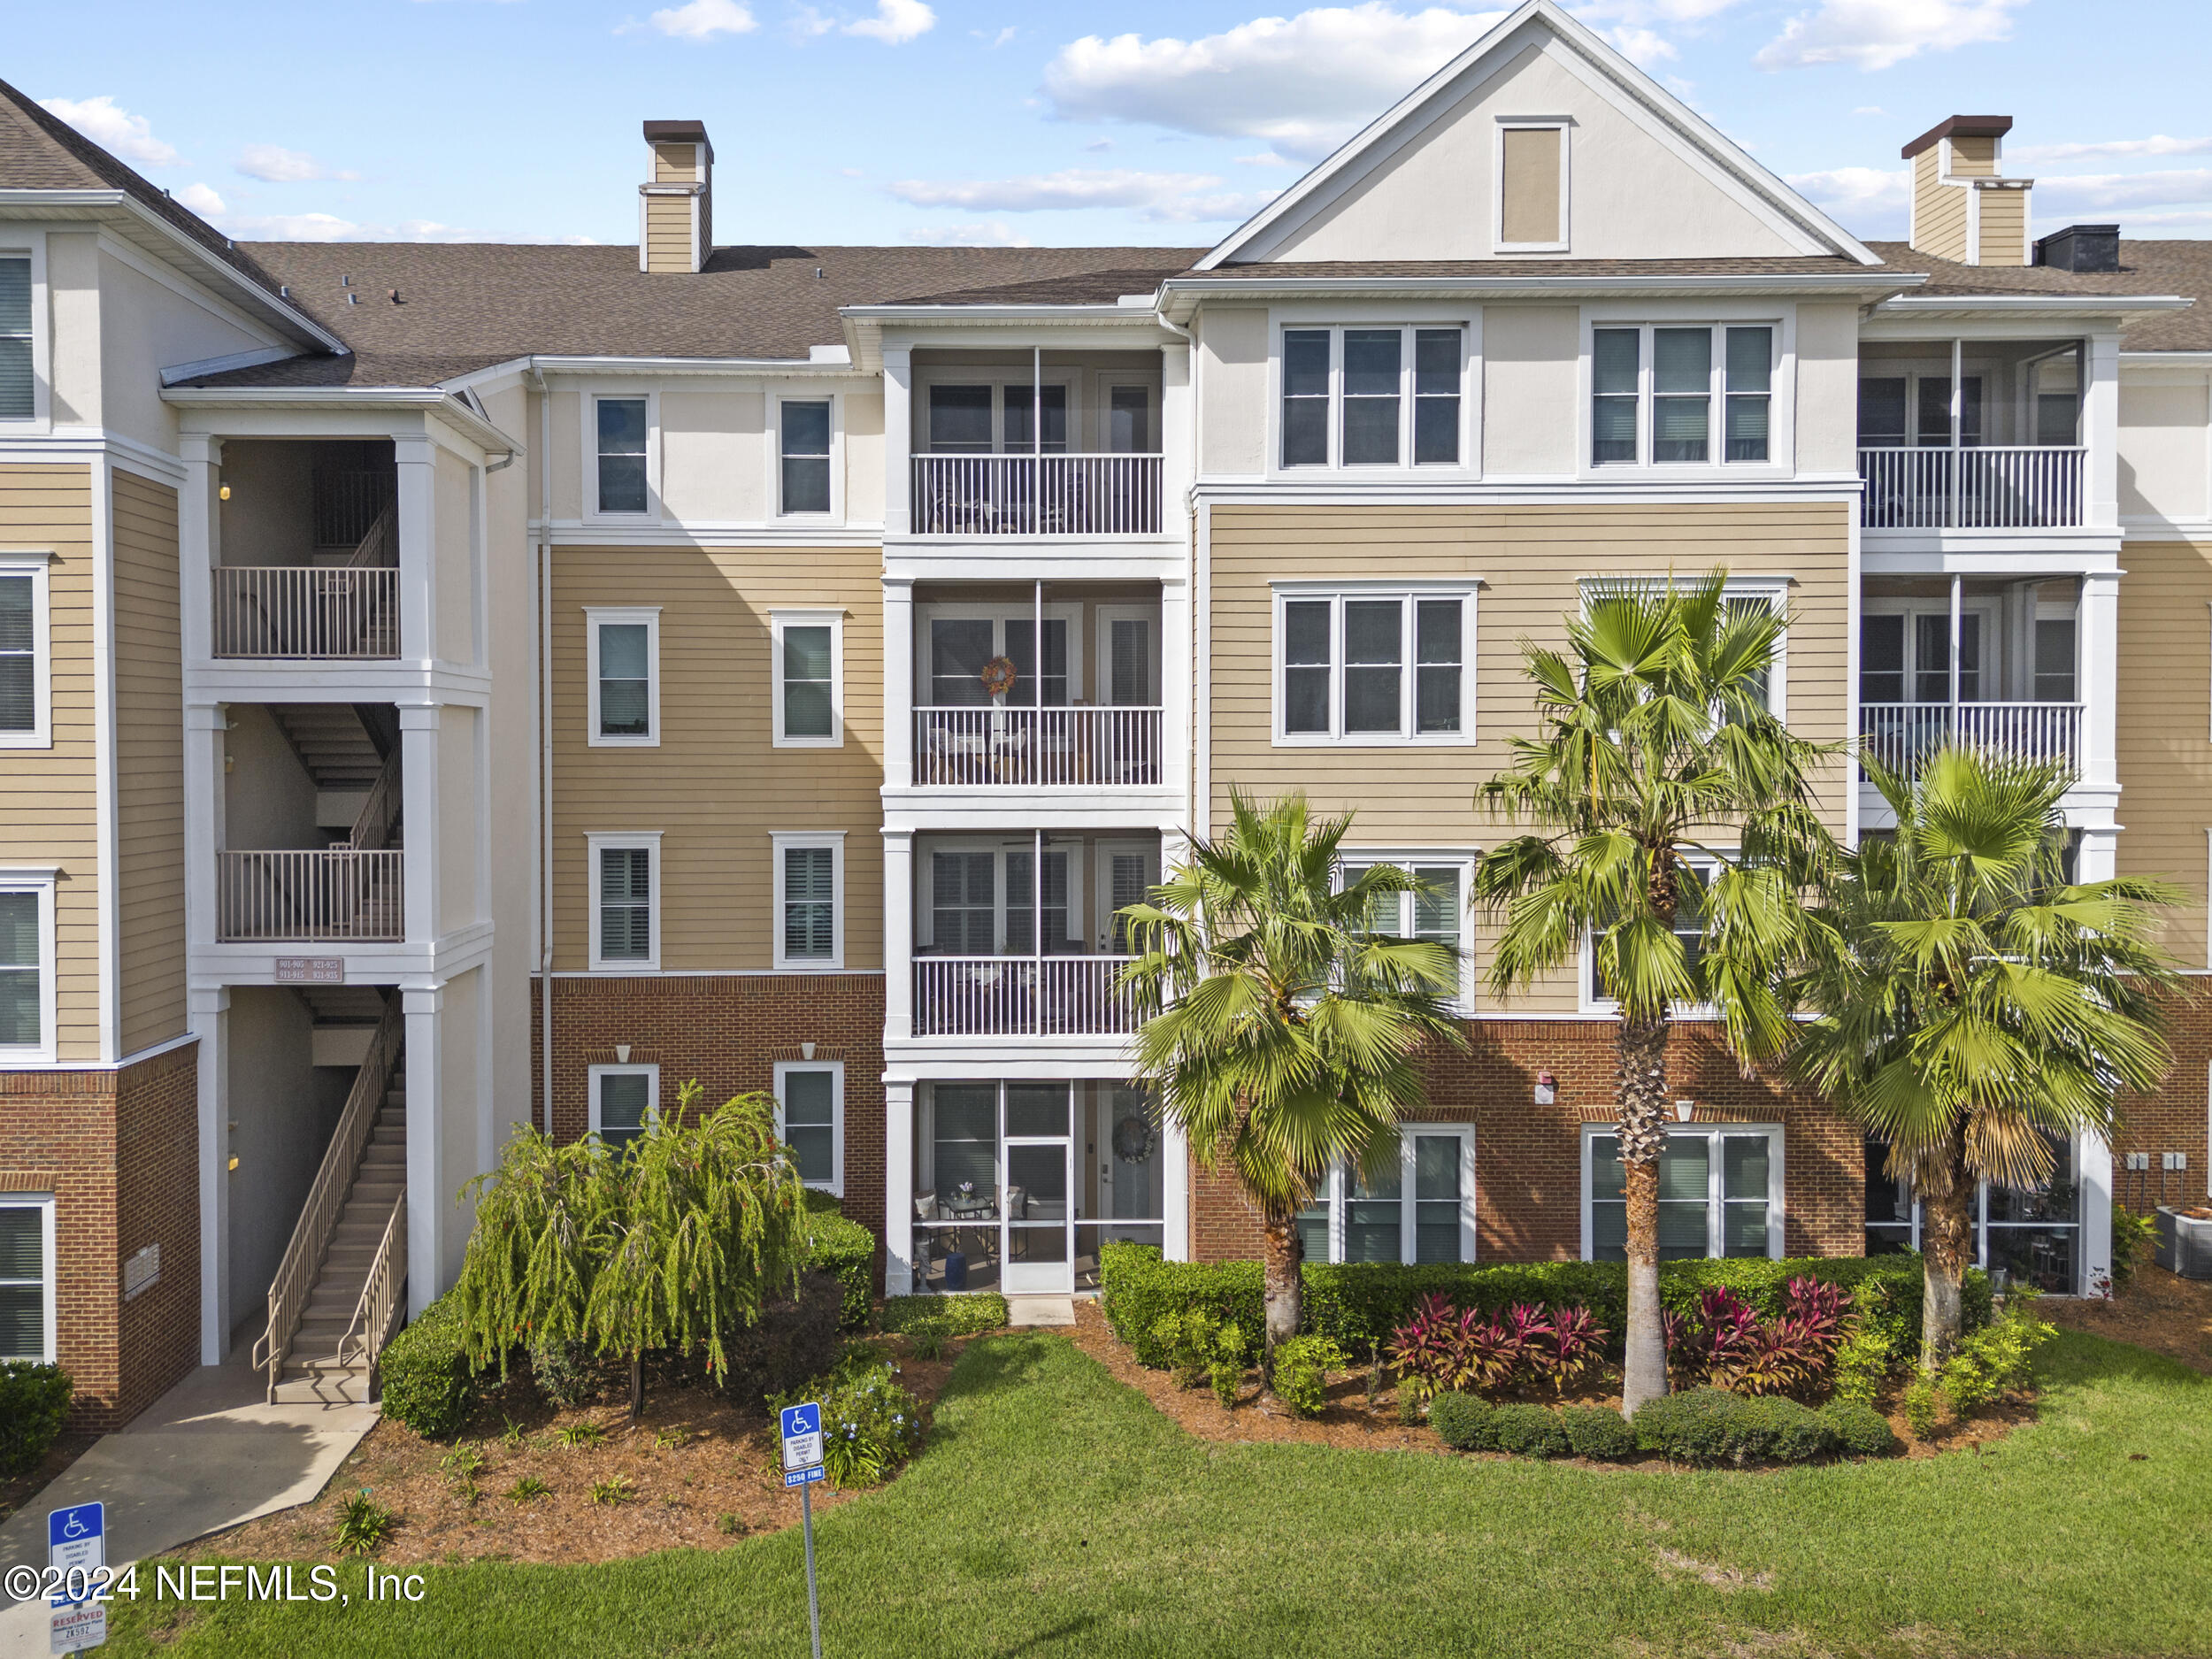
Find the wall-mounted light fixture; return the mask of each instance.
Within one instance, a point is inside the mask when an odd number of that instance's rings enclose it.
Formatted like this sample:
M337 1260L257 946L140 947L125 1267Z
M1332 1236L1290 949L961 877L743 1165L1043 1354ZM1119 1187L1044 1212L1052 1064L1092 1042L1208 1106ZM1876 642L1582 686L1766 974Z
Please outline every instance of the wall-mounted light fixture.
M1541 1071L1537 1074L1534 1089L1534 1102L1539 1105L1550 1105L1555 1103L1557 1096L1557 1088L1555 1076L1548 1071Z
M230 501L232 495L231 487L225 483L219 488L219 499L224 502Z

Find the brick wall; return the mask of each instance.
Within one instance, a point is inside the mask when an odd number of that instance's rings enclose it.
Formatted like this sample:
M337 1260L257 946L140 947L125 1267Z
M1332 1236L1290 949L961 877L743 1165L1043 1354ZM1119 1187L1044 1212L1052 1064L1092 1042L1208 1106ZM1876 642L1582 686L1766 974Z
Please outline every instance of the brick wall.
M2162 1087L2148 1095L2124 1097L2118 1104L2121 1129L2115 1144L2114 1200L2140 1212L2162 1202L2204 1203L2212 1185L2212 982L2195 977L2186 980L2167 1013L2167 1037L2175 1058ZM2162 1171L2162 1154L2185 1153L2189 1164L2185 1171ZM2131 1172L2124 1168L2125 1153L2148 1153L2150 1168Z
M192 1368L198 1360L199 1279L196 1045L188 1044L119 1071L0 1072L0 1191L50 1192L56 1196L57 1356L75 1383L73 1426L102 1430L121 1426ZM160 1279L127 1302L122 1296L123 1258L156 1241L161 1248Z
M844 1178L841 1210L880 1237L885 1212L885 1117L881 1038L885 1017L885 980L879 973L560 978L554 980L554 1108L556 1133L564 1139L581 1137L588 1127L588 1067L616 1063L615 1044L630 1044L630 1063L658 1065L663 1106L672 1105L678 1087L695 1077L709 1104L718 1104L740 1093L772 1090L775 1062L802 1060L801 1043L815 1043L815 1060L844 1063ZM533 982L533 1100L542 1099L541 980Z
M1492 1262L1578 1258L1580 1252L1580 1125L1611 1120L1615 1068L1613 1028L1609 1021L1470 1021L1468 1051L1439 1056L1431 1070L1429 1118L1475 1125L1479 1260ZM1742 1076L1708 1027L1683 1025L1671 1036L1670 1074L1675 1097L1696 1101L1695 1121L1779 1122L1784 1127L1785 1248L1790 1255L1857 1255L1863 1247L1863 1141L1857 1128L1815 1099ZM1192 1250L1198 1260L1255 1257L1260 1246L1257 1222L1226 1178L1196 1169L1192 1176ZM1557 1079L1556 1101L1549 1107L1534 1104L1536 1077L1544 1071Z

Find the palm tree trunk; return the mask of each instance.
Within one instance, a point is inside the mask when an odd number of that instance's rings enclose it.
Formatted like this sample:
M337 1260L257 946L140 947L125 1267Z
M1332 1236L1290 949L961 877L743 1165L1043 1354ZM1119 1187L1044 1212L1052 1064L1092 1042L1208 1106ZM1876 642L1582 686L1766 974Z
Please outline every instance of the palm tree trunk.
M1269 1213L1263 1217L1263 1343L1262 1370L1263 1389L1271 1393L1274 1353L1278 1344L1296 1335L1301 1319L1302 1241L1294 1214Z
M633 1353L630 1364L630 1418L634 1422L641 1417L644 1395L641 1364L641 1351Z
M1628 1296L1623 1376L1623 1414L1632 1417L1642 1402L1668 1393L1667 1361L1659 1296L1658 1188L1660 1156L1664 1145L1668 1089L1666 1061L1667 1022L1663 1019L1638 1022L1622 1021L1616 1031L1618 1059L1617 1112L1625 1191Z
M1925 1373L1939 1371L1958 1342L1962 1331L1962 1277L1974 1255L1972 1206L1975 1184L1965 1166L1963 1127L1955 1127L1937 1160L1932 1158L1921 1183L1923 1208L1924 1302L1921 1368Z

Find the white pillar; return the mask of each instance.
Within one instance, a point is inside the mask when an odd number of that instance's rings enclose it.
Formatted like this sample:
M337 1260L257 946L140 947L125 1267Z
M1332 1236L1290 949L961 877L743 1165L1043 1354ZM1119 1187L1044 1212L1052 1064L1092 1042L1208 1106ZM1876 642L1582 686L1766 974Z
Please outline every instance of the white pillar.
M2116 874L2116 840L2120 826L2104 825L2081 828L2077 856L2077 879L2084 883L2112 879Z
M2087 344L2085 378L2085 382L2081 437L2085 448L2085 521L2091 527L2114 529L2119 523L2117 495L2117 393L2119 342L2116 332L2106 331L2091 335Z
M885 1286L887 1296L912 1294L914 1159L913 1131L915 1084L910 1081L886 1082L886 1143Z
M883 718L885 764L884 787L902 790L913 785L913 706L915 703L913 581L910 578L889 577L884 578L883 649Z
M2083 703L2080 769L2082 785L2116 790L2116 680L2119 591L2122 572L2109 572L2084 575L2080 582L2078 638L2080 683L2077 692Z
M434 444L425 439L396 440L396 479L395 527L397 535L400 593L400 649L403 659L427 665L437 659L441 644L436 630Z
M1164 456L1162 465L1162 529L1170 534L1187 534L1188 502L1195 455L1194 383L1190 344L1179 339L1168 342L1162 349L1163 391L1159 442Z
M179 447L187 470L180 496L180 622L182 654L187 662L204 661L211 656L211 569L219 560L219 525L217 471L221 451L220 441L199 434L181 436Z
M439 1118L442 988L402 988L405 1033L404 1058L409 1259L409 1317L419 1316L436 1294L443 1233L457 1214L454 1205L456 1182L448 1179Z
M884 495L884 531L887 535L906 534L910 529L910 455L912 444L910 348L887 345L883 349L884 449L887 467Z
M1163 1160L1164 1258L1171 1261L1191 1260L1190 1220L1190 1162L1187 1141L1178 1122L1164 1110L1160 1155Z
M403 859L403 907L406 939L411 943L427 943L438 938L441 913L439 847L443 827L439 819L439 749L442 708L432 706L403 706L398 710L401 732L401 792L405 829Z
M1189 802L1191 787L1192 727L1191 597L1189 583L1179 577L1164 580L1161 592L1160 662L1162 711L1163 785L1174 787Z
M2093 1131L2083 1131L2078 1143L2079 1177L2078 1207L2080 1254L2077 1290L2085 1295L2110 1294L2112 1179L2113 1158L2108 1141Z
M228 1229L227 1012L231 998L227 987L196 986L188 993L190 1031L197 1039L197 1105L199 1162L201 1363L219 1365L228 1351L230 1332L234 1325L229 1278Z
M888 1042L911 1038L913 1020L913 835L911 830L884 831L884 929L887 1010L884 1036Z

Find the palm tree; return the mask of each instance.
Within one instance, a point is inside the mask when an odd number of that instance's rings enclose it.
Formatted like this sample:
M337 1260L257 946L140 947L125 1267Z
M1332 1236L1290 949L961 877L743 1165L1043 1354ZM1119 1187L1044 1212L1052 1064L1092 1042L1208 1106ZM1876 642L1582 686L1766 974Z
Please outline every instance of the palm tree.
M1397 1124L1425 1104L1424 1049L1465 1040L1448 1008L1458 984L1457 951L1448 945L1396 937L1371 926L1381 902L1419 885L1406 871L1379 864L1340 882L1340 850L1351 815L1314 820L1302 795L1263 807L1233 793L1233 821L1225 837L1191 841L1187 857L1143 902L1124 909L1136 956L1122 976L1142 1020L1136 1037L1138 1082L1157 1092L1204 1168L1228 1168L1263 1224L1264 1270L1264 1376L1271 1379L1274 1347L1300 1325L1302 1242L1295 1220L1333 1165L1395 1152Z
M2033 1188L2054 1172L2050 1138L2113 1131L2115 1091L2147 1092L2162 1078L2169 1058L2156 1016L2172 976L2149 937L2157 909L2178 896L2162 882L2126 879L2068 884L2062 864L2064 768L1949 747L1926 757L1909 781L1863 762L1897 817L1894 835L1870 835L1842 861L1831 895L1816 918L1816 946L1798 987L1815 1013L1793 1058L1799 1071L1889 1143L1889 1174L1910 1179L1922 1203L1924 1283L1922 1368L1937 1370L1961 1334L1962 1280L1971 1256L1972 1205L1978 1182Z
M1568 623L1566 652L1521 643L1540 717L1539 735L1509 738L1510 760L1478 796L1496 815L1532 827L1486 852L1475 874L1475 896L1502 925L1486 979L1494 993L1508 996L1577 961L1587 939L1602 993L1617 1005L1616 1118L1625 1183L1629 1290L1623 1409L1627 1413L1668 1388L1658 1296L1658 1176L1671 1095L1667 1077L1669 1026L1676 1008L1709 1007L1732 1049L1746 1066L1784 1048L1790 1025L1782 974L1805 926L1800 894L1816 875L1832 844L1812 804L1808 775L1830 749L1792 735L1767 707L1766 694L1785 621L1769 604L1729 601L1723 571L1688 585L1622 582L1601 587Z

